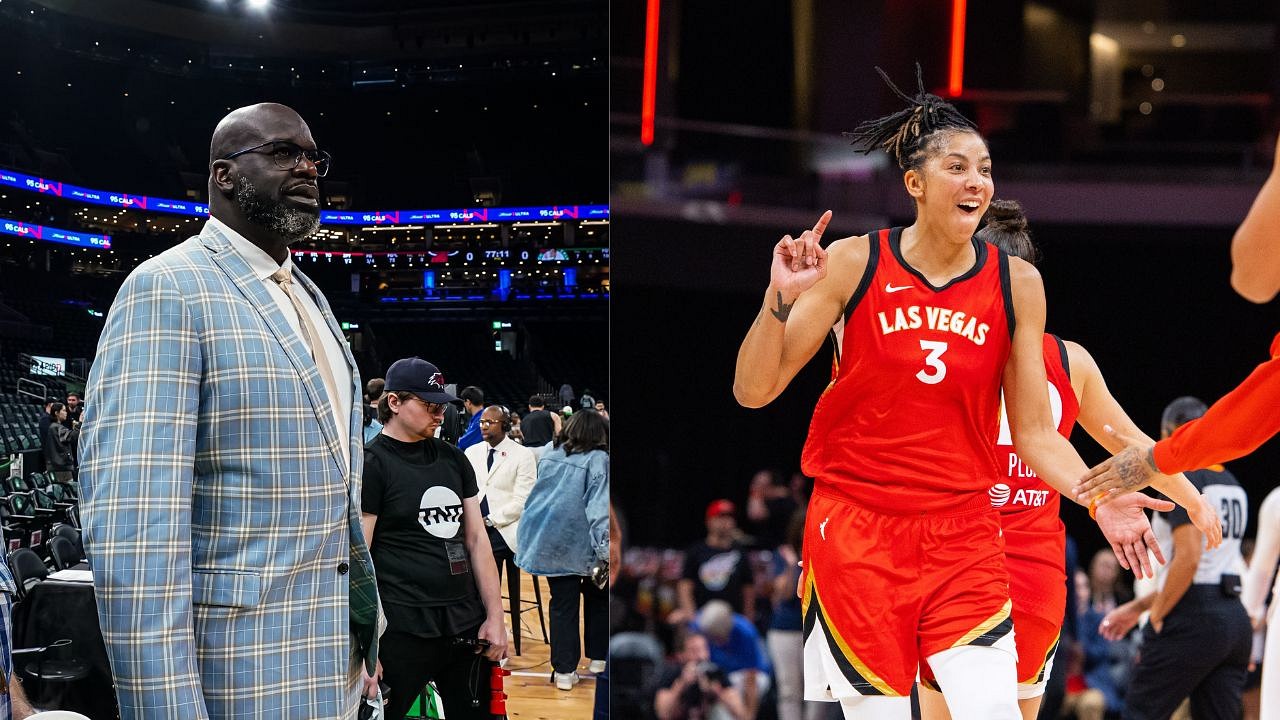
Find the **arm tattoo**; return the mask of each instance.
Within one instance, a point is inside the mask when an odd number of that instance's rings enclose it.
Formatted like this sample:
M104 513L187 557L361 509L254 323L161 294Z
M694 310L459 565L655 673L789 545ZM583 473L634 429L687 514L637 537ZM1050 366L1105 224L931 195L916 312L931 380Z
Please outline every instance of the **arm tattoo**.
M1124 489L1136 489L1145 485L1154 473L1147 463L1143 452L1131 446L1114 457L1114 468L1120 478L1120 487Z
M783 303L782 291L777 291L777 309L771 310L772 315L780 322L786 323L793 306L795 302L788 304Z

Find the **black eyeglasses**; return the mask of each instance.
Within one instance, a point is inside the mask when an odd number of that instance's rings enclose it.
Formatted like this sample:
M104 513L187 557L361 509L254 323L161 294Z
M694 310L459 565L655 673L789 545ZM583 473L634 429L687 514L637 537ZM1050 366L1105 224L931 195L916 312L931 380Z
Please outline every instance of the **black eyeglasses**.
M269 150L265 154L269 155L276 167L282 170L291 171L299 165L304 156L315 166L318 177L325 177L328 173L332 157L327 151L304 149L293 143L287 141L271 140L256 146L234 152L220 159L229 160L244 154L258 152L264 149Z
M435 415L444 413L446 405L444 404L427 401L415 395L411 395L410 397L426 406L426 409L429 414Z

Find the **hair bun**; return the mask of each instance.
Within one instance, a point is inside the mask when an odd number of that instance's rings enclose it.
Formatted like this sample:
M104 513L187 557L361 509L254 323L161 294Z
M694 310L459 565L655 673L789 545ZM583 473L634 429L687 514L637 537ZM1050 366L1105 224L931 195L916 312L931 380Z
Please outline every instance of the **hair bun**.
M1017 201L996 199L991 202L987 212L985 224L995 230L1013 233L1021 233L1026 232L1028 224L1024 211Z

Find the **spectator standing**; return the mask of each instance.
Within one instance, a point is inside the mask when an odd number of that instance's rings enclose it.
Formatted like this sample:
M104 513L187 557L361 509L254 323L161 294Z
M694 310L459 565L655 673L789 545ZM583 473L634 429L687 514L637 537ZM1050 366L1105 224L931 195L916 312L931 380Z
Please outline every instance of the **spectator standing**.
M547 577L551 595L550 606L552 680L560 690L570 690L578 680L576 669L581 652L578 633L580 601L583 609L584 640L591 673L605 671L609 638L607 577L599 571L606 570L609 557L608 505L609 495L608 424L592 410L575 414L566 424L553 449L538 462L536 482L525 503L516 558L517 565L526 572Z
M38 424L38 437L42 451L39 456L39 466L33 469L39 471L49 469L48 454L48 442L47 438L50 425L53 421L52 408L54 404L59 402L57 398L50 397L46 399L44 406L44 412L39 419Z
M74 450L80 434L80 424L77 420L69 429L65 423L69 410L60 403L54 403L52 407L51 422L46 432L45 453L48 469L53 472L55 479L59 482L71 482L76 468Z
M377 409L379 401L384 393L385 381L382 377L369 380L366 384L363 429L364 439L366 444L379 434L383 425L377 420Z
M458 439L457 445L462 450L481 442L482 438L479 425L484 405L484 391L476 386L468 386L459 393L465 411L469 419L466 429Z
M494 557L498 564L500 574L503 561L516 555L518 528L527 498L537 479L537 461L532 450L518 444L506 434L512 428L510 412L503 406L490 406L481 413L480 428L483 442L467 447L465 455L472 467L478 482L481 514L488 533Z
M386 706L386 720L401 720L427 682L434 679L450 720L489 720L487 683L491 664L506 656L507 639L496 567L487 559L492 553L481 517L476 477L462 452L434 436L446 404L457 400L444 390L443 376L435 366L419 358L400 359L387 370L386 392L378 410L385 430L366 447L362 507L362 529L373 555L388 622L379 659L379 672L391 690Z
M787 486L779 484L777 475L769 470L760 470L752 477L746 511L748 531L755 537L755 547L774 549L786 541L786 533L793 515L798 508Z
M546 402L541 395L532 395L528 402L529 411L525 416L522 422L522 429L525 447L533 448L540 456L542 447L550 443L558 434L560 418L555 414L545 409Z
M70 392L66 397L67 419L62 423L69 429L80 423L83 410L83 405L81 402L81 397L78 393Z
M679 609L669 616L668 623L691 622L697 610L711 600L718 599L728 602L733 610L750 618L755 618L755 601L754 576L747 549L739 543L734 504L726 499L716 499L708 505L705 516L707 534L704 540L686 549L683 576L677 585Z

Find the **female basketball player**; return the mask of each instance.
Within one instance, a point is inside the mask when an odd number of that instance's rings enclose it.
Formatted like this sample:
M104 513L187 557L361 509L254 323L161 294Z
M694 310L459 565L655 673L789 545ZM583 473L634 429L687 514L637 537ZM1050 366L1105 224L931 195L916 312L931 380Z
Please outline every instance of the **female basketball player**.
M1010 444L1008 426L1003 418L996 451L1003 477L989 492L992 505L1000 509L1016 639L1019 706L1024 720L1036 719L1057 645L1066 606L1065 528L1059 517L1059 493L1028 472ZM1076 422L1110 453L1124 449L1125 443L1106 428L1115 428L1129 436L1146 437L1115 400L1093 358L1081 345L1044 334L1043 353L1050 403L1059 434L1067 438ZM987 222L975 236L1014 256L1034 264L1037 252L1026 229L1026 219L1018 202L994 200L987 212ZM1152 485L1187 509L1192 522L1206 535L1211 548L1222 543L1221 522L1211 503L1201 495L1184 475L1161 477ZM924 720L950 719L946 703L931 682L926 668L922 668L921 707Z
M921 661L926 659L957 719L1018 720L1012 624L1000 524L986 494L998 476L993 440L1003 386L1012 438L1021 458L1056 490L1065 491L1087 468L1051 420L1042 349L1045 307L1042 283L1035 268L972 237L994 193L991 159L981 134L952 106L921 88L905 110L858 127L853 137L866 151L882 147L897 161L918 216L912 225L834 241L827 250L819 244L831 212L798 238L786 236L775 246L765 303L740 348L733 391L741 404L757 408L777 397L831 331L837 348L835 377L815 408L801 465L816 480L804 541L806 699L839 699L848 718L908 718L908 695ZM1124 566L1149 575L1148 548L1160 554L1141 507L1173 505L1133 493L1100 509L1098 520Z

